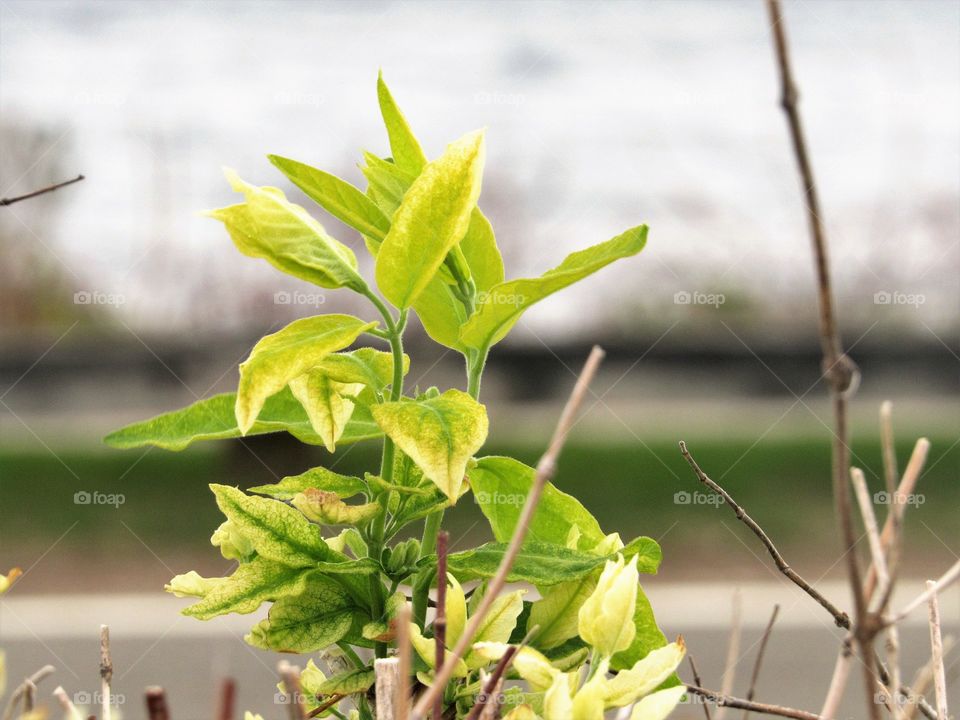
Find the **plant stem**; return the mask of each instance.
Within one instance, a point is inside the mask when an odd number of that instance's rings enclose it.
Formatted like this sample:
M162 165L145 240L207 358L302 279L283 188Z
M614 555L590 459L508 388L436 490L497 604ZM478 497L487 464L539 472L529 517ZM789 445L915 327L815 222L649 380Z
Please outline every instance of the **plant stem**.
M357 669L361 669L367 666L366 665L353 648L345 641L339 641L337 645L353 663Z
M472 358L468 358L468 387L467 392L473 399L478 400L479 398L481 379L489 350L485 349L476 352Z
M430 569L423 569L415 579L413 591L413 618L422 628L425 624L431 576ZM427 557L435 552L437 536L441 526L444 510L440 510L426 517L421 543L420 558Z

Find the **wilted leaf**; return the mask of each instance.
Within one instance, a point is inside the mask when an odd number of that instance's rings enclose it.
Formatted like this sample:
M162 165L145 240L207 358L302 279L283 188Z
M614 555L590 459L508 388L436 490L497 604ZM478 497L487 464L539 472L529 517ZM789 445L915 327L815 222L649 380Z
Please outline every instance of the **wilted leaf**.
M267 398L278 392L292 380L318 364L327 356L352 344L360 334L376 326L377 322L367 322L348 315L334 314L305 318L294 321L278 332L265 336L256 344L247 360L240 365L240 379L236 403L237 423L244 434L251 429Z
M482 445L486 438L488 426L485 408L464 392L452 389L437 397L412 401L387 402L371 408L374 418L389 438L421 468L425 476L437 485L444 494L454 503L459 496L468 460Z
M375 517L380 509L379 503L367 503L359 505L348 505L341 500L336 493L310 488L294 497L291 504L299 510L310 520L325 525L358 525L368 521Z

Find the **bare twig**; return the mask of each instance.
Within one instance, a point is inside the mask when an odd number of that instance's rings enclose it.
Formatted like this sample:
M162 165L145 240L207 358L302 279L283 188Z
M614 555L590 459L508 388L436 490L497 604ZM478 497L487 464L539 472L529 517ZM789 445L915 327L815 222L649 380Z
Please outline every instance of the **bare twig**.
M880 434L885 477L887 492L891 494L895 492L899 481L899 473L896 455L895 442L892 420L892 403L888 400L882 403L880 409Z
M111 714L111 685L113 673L113 669L110 650L110 642L109 627L106 625L101 625L100 632L100 661L99 665L101 681L101 720L110 720Z
M582 401L604 355L602 348L594 346L562 413L549 446L537 465L534 479L511 540L495 575L489 583L479 607L471 617L458 642L442 667L437 668L433 685L420 697L412 712L413 720L421 720L434 701L434 696L441 691L452 675L458 659L463 657L506 582L508 575L521 548L544 486L555 475L558 458Z
M32 681L28 680L25 683L25 689L23 697L23 706L24 714L28 715L32 713L36 705L36 700L37 686Z
M923 710L923 696L933 683L936 670L936 664L932 656L917 672L912 681L913 694L904 693L907 699L905 714L905 720L911 720L916 716L916 712L919 710L932 720L937 720L937 714L935 710L928 713ZM953 636L948 636L943 639L943 650L942 657L945 661L954 647L955 642Z
M934 685L938 720L949 720L946 690L946 681L943 654L943 642L941 632L941 624L937 588L937 583L933 581L927 581L930 637L932 654L931 655L934 673Z
M778 705L749 701L739 698L727 696L720 693L697 686L687 685L687 690L693 694L700 696L712 701L719 707L727 707L746 710L752 712L788 718L795 720L829 720L823 716L810 712Z
M41 195L55 191L63 187L76 183L85 179L84 175L80 174L75 178L48 186L23 195L10 198L4 198L0 199L0 207L6 206L28 199Z
M892 617L888 618L883 621L884 626L900 622L904 619L917 608L924 604L929 602L930 597L935 594L941 592L960 579L960 561L958 561L935 582L931 581L927 583L927 590L910 602L898 613Z
M306 720L307 716L303 702L303 695L300 683L300 673L299 668L284 660L279 662L277 668L284 685L288 701L287 705L288 711L288 716L290 720Z
M505 675L506 671L521 647L511 645L498 662L489 678L483 687L481 695L477 700L467 716L466 720L477 720L480 716L484 708L497 693L497 689Z
M148 718L150 720L169 720L170 715L164 688L157 686L147 687L145 692L145 696Z
M63 688L59 685L53 692L63 711L66 720L83 720L83 717L73 703Z
M861 650L869 717L875 720L880 718L879 708L873 701L872 683L875 667L872 645L872 629L863 627L868 615L857 555L853 550L856 540L847 480L850 456L847 421L847 396L855 389L858 379L858 369L844 352L834 310L826 236L817 190L798 108L798 91L793 77L780 0L767 0L767 4L781 83L781 102L786 118L802 184L815 261L818 288L819 326L824 372L828 380L834 418L832 445L832 470L835 510L841 530L842 548L846 559L848 579L854 599L855 621L853 632Z
M692 654L688 654L688 659L695 686L702 687L702 682ZM709 704L703 703L704 713L707 720L712 720Z
M837 659L829 688L820 713L824 717L831 718L835 717L845 691L851 668L853 652L852 645L852 638L848 635L845 639Z
M838 608L791 568L764 530L748 515L744 508L737 503L728 492L706 475L690 454L684 441L680 441L679 445L682 454L701 482L722 497L728 506L732 508L735 514L761 541L774 561L778 569L795 584L815 600L832 615L837 625L848 630L851 626L849 616Z
M394 712L394 720L407 720L411 703L411 690L410 686L412 646L410 636L410 625L412 618L412 610L408 603L404 602L397 613L397 632L396 636L397 654L399 662L398 673L398 681L395 688L393 708Z
M437 559L437 602L434 626L435 652L435 667L439 668L445 663L446 649L446 599L447 577L447 555L448 533L442 530L437 533L436 545ZM435 696L433 712L433 720L442 720L444 695L446 689L445 685Z
M736 674L736 670L740 657L741 624L742 606L742 596L738 588L732 596L731 611L731 620L727 651L721 685L720 693L725 696L729 696L733 691ZM726 715L726 707L722 706L717 711L717 720L722 720Z
M228 677L221 681L217 715L217 720L233 720L235 711L236 684L234 678Z
M396 695L396 686L400 683L399 671L399 659L395 658L378 658L374 660L375 679L376 719L381 720L395 720L396 716L394 703Z
M53 673L56 669L51 665L45 665L23 681L11 694L3 714L3 720L12 720L16 707L21 701L27 691L29 685L37 686L41 681Z
M755 691L759 676L767 645L775 623L777 619L780 608L779 604L775 604L770 618L761 638L760 644L753 668L748 691L746 697L747 701L752 701L755 695ZM744 715L744 719L746 720L749 711L745 710Z

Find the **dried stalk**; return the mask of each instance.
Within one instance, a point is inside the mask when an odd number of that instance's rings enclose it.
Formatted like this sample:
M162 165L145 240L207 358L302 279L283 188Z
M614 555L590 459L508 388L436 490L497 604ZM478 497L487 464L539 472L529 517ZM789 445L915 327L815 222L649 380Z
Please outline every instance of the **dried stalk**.
M694 685L687 685L687 690L691 693L713 701L720 708L726 707L746 710L752 712L788 718L795 720L830 720L825 717L814 713L778 705L750 701L743 699L729 696Z
M904 619L917 608L928 602L932 596L944 590L960 579L960 559L954 565L935 582L928 581L926 591L918 596L904 607L901 611L892 617L888 618L883 621L884 626L901 622Z
M164 689L158 686L147 687L145 692L145 696L148 718L150 720L169 720L170 716L166 697Z
M436 545L437 559L437 601L434 625L435 653L435 667L440 668L445 661L446 651L446 599L447 577L447 555L448 533L442 530L437 533ZM433 711L433 720L442 720L444 695L446 690L446 682L440 692L436 693Z
M0 199L0 207L6 206L41 195L56 191L58 189L81 181L85 179L84 175L80 174L75 178L48 186L23 195L10 198L6 198Z
M233 720L235 709L236 685L234 678L227 677L222 680L220 688L220 692L217 715L217 720Z
M755 690L758 680L760 671L765 654L766 648L779 612L780 608L779 604L775 604L770 618L762 636L755 663L753 667L749 688L746 697L746 701L753 701L755 694ZM749 711L744 711L744 720L747 720Z
M875 664L872 649L873 629L863 626L867 619L867 608L857 555L853 551L856 541L847 480L850 456L847 421L847 395L856 387L858 372L855 365L844 352L834 310L826 237L820 204L798 107L798 92L792 75L791 64L785 33L785 25L779 0L767 0L771 30L774 40L782 92L781 103L786 116L793 148L801 178L815 260L818 287L819 327L823 359L823 369L828 381L834 416L832 451L832 470L835 510L841 530L843 552L846 559L848 579L854 599L855 615L853 633L861 651L869 718L880 720L879 707L873 702L872 679L875 673Z
M400 661L396 658L378 658L374 660L375 679L376 716L378 720L395 720L396 714L394 704L397 686L400 682L399 667Z
M852 638L848 635L845 639L837 659L829 688L820 713L824 717L831 718L835 717L843 697L850 673L853 657Z
M59 685L52 693L58 701L63 711L66 720L83 720L83 717L71 700L64 689Z
M56 669L51 665L45 665L38 670L26 679L12 692L4 711L3 716L3 720L12 720L16 707L21 701L27 691L29 685L37 686L41 681L53 673Z
M111 714L111 685L113 673L113 669L110 650L110 644L109 627L106 625L101 625L100 632L100 665L99 663L101 682L101 714L102 720L110 720Z
M393 707L394 713L394 720L407 720L411 702L411 690L410 685L412 648L410 636L410 624L412 620L412 610L408 603L404 602L398 612L396 637L398 665L398 681L395 686Z
M895 440L892 421L892 403L888 400L882 403L880 407L880 431L884 471L887 492L893 494L896 490L899 481L898 474L898 466L895 449Z
M923 706L916 700L924 695L931 684L933 684L936 671L936 665L932 656L925 665L918 670L912 681L913 695L907 695L908 702L905 713L905 720L913 720L918 709L923 713ZM943 651L942 656L945 662L954 646L954 639L951 635L943 638ZM937 720L937 713L934 711L926 715L933 720Z
M742 596L738 588L734 593L732 598L730 631L720 693L725 696L729 696L733 691L736 674L736 669L740 656L742 601ZM717 720L722 720L726 715L726 707L722 706L717 710Z
M28 680L24 683L26 685L23 697L23 705L24 715L31 715L36 705L36 700L37 686L32 681Z
M772 541L765 532L732 497L727 491L705 474L689 452L684 441L679 441L680 451L701 482L723 498L727 505L732 508L737 518L743 522L761 541L774 561L778 569L795 584L816 601L832 615L837 625L848 630L851 626L849 616L844 612L840 610L790 567Z
M931 657L934 673L934 685L938 720L949 720L946 690L946 683L941 625L937 588L937 584L933 581L927 581L930 637L932 653Z
M555 475L558 458L582 401L604 355L601 348L594 346L563 411L547 450L538 463L533 482L513 535L496 574L489 583L480 605L470 619L457 644L442 666L436 669L434 683L420 698L413 709L412 716L415 720L422 720L435 698L449 680L456 666L457 660L465 655L475 636L505 584L508 575L521 548L544 486Z
M488 703L490 698L496 695L507 670L520 648L519 646L510 646L498 662L489 678L482 688L482 692L480 697L471 709L470 713L467 715L466 720L477 720L481 717L481 713Z

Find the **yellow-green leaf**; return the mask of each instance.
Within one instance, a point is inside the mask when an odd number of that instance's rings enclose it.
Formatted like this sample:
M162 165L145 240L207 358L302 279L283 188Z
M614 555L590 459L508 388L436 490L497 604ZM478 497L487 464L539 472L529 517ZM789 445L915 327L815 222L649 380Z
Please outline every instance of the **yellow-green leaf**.
M630 720L664 720L674 709L679 703L686 691L686 686L678 686L662 690L647 696L635 705L630 716Z
M483 444L487 436L488 422L485 407L462 391L451 389L437 397L413 401L388 402L371 408L375 420L387 436L420 467L426 477L430 480L454 503L459 496L468 460Z
M240 377L235 410L239 428L244 433L251 429L267 398L279 391L292 380L318 364L327 356L352 344L360 334L376 326L377 322L367 322L348 315L333 314L300 319L295 321L276 333L264 337L256 344L247 360L240 365Z
M427 162L426 157L418 141L412 132L403 114L400 110L384 80L382 71L378 74L377 92L380 109L387 132L393 157L398 166L414 174L418 174Z
M475 314L461 327L460 342L471 348L485 349L498 342L505 336L525 311L535 303L605 267L616 260L634 255L642 250L646 241L647 227L643 225L632 229L608 241L571 254L560 265L537 278L516 279L497 284L485 292Z
M356 525L370 520L380 511L379 503L368 503L357 505L348 505L340 499L336 493L310 488L292 498L292 505L299 510L309 519L315 522L326 525Z
M265 259L281 271L326 288L349 287L359 292L366 290L366 283L358 273L356 257L348 247L328 235L322 225L303 208L286 200L281 190L270 187L257 187L244 182L230 169L225 172L234 190L244 194L247 202L210 211L208 215L223 222L236 246L244 255Z
M343 383L362 383L379 391L393 381L393 358L391 353L379 351L372 348L365 347L349 352L335 353L327 356L316 366L316 370L321 370L333 380ZM403 355L403 372L405 376L409 369L409 356Z
M367 237L382 241L390 226L389 220L382 210L360 190L338 177L294 160L275 155L268 155L269 160L309 197L320 205L332 215Z
M185 594L189 590L197 591L204 590L200 601L184 609L182 614L204 620L230 613L246 614L256 611L263 602L276 599L288 594L298 594L302 592L310 571L276 563L260 556L248 563L241 564L232 575L226 578L206 579L207 586L196 585L198 578L192 578L188 576L176 576L166 588L168 592Z
M291 500L294 496L311 488L335 493L339 498L348 498L363 492L367 488L360 478L338 474L324 467L315 467L300 474L282 478L278 483L250 488L249 492L263 495L267 495L280 500Z
M314 429L323 440L326 448L331 453L335 451L337 442L342 434L354 409L353 398L365 387L363 383L344 383L332 380L323 370L314 369L289 381L289 385L292 392L304 407Z
M606 683L605 701L607 707L620 707L630 704L659 687L671 677L685 655L685 647L682 637L676 642L651 652L632 667L621 671Z
M376 279L381 292L398 308L407 308L412 304L437 273L448 253L465 235L480 192L485 150L483 131L469 133L449 146L437 160L427 164L406 193L393 218L391 228L379 249L376 260Z

